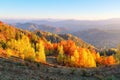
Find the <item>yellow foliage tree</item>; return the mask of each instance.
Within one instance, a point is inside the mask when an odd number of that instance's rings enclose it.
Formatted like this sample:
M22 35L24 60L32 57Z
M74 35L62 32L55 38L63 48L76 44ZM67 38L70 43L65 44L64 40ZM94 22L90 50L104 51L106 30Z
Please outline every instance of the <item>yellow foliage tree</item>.
M78 66L79 58L80 55L79 54L77 50L75 50L73 54L73 56L71 56L71 65L75 65Z
M40 41L40 43L38 43L37 42L36 47L38 51L36 51L36 60L37 62L41 62L45 63L46 61L45 51L44 48L43 41Z
M26 60L34 61L35 60L35 52L34 49L32 47L26 47L23 52L23 54L20 54L21 58L26 59ZM23 54L24 54L24 55Z
M11 49L7 49L6 52L8 57L13 56L13 51Z
M12 53L11 55L22 58L22 59L33 60L34 60L35 56L35 52L33 47L32 47L28 37L24 35L23 34L22 39L17 40L13 39L10 39L12 40L7 43L9 48L10 49L16 51L16 53L14 54ZM7 50L8 54L10 53L10 50Z
M65 58L64 54L63 47L62 45L60 46L58 46L58 54L57 61L60 63L64 61L64 56Z

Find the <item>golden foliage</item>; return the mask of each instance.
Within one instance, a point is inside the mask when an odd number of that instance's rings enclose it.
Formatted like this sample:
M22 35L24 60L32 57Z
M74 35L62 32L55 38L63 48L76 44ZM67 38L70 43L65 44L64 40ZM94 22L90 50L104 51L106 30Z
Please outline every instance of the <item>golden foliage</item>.
M35 48L33 47L32 46L28 37L24 35L21 37L23 38L18 40L12 39L11 40L7 42L8 47L9 47L6 51L6 52L9 57L12 56L19 57L23 59L32 61L43 62L45 63L46 61L45 53L44 48L43 42L41 40L39 44L38 42L36 45L36 47L38 51L35 52ZM15 51L15 53L13 52L11 51Z
M109 56L105 57L106 56L99 56L101 55L94 50L92 50L85 48L83 48L76 46L75 42L74 42L71 40L64 40L58 43L52 43L48 41L43 37L42 39L35 35L30 32L26 31L18 30L15 28L8 26L10 25L5 25L1 23L0 28L0 57L5 57L5 58L13 56L18 57L22 59L33 61L46 63L46 57L45 53L50 54L54 54L54 52L57 53L57 59L58 63L69 66L82 67L96 67L97 64L107 65L111 65L115 64L115 60L113 56ZM67 35L70 36L72 35Z
M102 56L100 58L99 57L97 61L99 64L106 65L113 65L117 62L115 62L115 58L111 55L112 56L106 56L108 57Z
M35 61L40 62L46 62L46 58L44 48L43 41L40 41L40 43L38 43L37 42L36 47L38 50L36 53L36 57Z
M62 41L58 47L58 50L59 54L57 58L58 62L60 62L71 66L84 67L96 67L96 64L95 59L91 52L87 49L85 48L81 48L77 47L73 41L69 40L67 41Z
M115 64L115 60L113 56L104 57L99 55L101 54L95 52L97 51L94 50L90 50L86 48L81 48L76 46L74 42L70 40L67 41L61 41L59 45L58 46L58 54L59 52L57 59L58 62L64 65L74 66L79 67L96 67L96 63L97 64L112 65Z

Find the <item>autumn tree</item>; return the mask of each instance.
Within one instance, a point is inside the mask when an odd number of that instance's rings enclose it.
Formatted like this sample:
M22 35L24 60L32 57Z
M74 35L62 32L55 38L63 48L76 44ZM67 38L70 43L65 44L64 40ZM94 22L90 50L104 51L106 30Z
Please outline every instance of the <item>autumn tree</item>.
M65 57L64 52L62 44L61 46L58 46L58 53L57 60L60 64L61 62L64 63L64 61Z
M46 58L45 53L44 46L42 41L40 41L40 42L36 44L36 50L37 48L36 55L36 61L39 62L46 62Z
M57 58L58 61L64 64L66 64L70 66L85 67L96 67L96 64L94 56L92 54L88 49L82 48L77 47L73 41L69 40L67 41L61 41L60 45L58 47L58 52L59 54Z

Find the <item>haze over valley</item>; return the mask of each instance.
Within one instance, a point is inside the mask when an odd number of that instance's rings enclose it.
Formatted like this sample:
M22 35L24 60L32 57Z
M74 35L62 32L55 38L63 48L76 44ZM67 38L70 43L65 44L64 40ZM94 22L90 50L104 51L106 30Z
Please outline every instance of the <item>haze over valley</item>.
M2 20L7 23L15 26L19 28L32 31L39 30L46 31L59 34L65 34L65 33L69 34L69 33L79 37L80 38L93 45L97 47L98 48L114 48L118 46L119 43L120 45L120 18L113 18L115 19L99 20L58 20L60 19L56 20L55 19L33 20L13 20L9 19L5 20L6 19Z

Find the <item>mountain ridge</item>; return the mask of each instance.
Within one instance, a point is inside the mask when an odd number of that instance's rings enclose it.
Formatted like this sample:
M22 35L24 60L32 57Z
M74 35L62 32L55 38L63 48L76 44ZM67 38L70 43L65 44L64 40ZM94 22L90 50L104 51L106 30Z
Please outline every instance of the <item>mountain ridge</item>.
M31 23L39 25L44 24L42 25L52 26L58 28L65 28L69 30L67 30L69 33L74 32L82 30L81 31L83 30L95 28L101 29L105 30L103 29L108 30L118 30L119 29L120 31L120 26L119 28L120 23L118 22L120 22L120 18L114 18L112 19L98 20L77 20L71 19L65 20L61 20L57 19L59 20L56 20L52 19L54 20L48 19L50 20L44 19L40 19L36 20L32 19L34 20L8 20L10 19L6 20L4 19L3 21L6 23L10 24L14 24L13 25L17 23L23 23L21 24L27 23Z
M79 37L80 37L84 40L89 43L94 44L94 46L98 47L99 48L116 48L120 43L120 38L119 33L120 35L120 30L107 30L93 29L89 29L84 31L79 31L72 34Z

